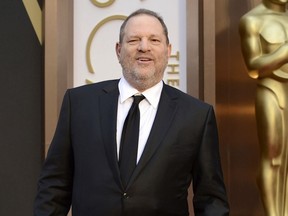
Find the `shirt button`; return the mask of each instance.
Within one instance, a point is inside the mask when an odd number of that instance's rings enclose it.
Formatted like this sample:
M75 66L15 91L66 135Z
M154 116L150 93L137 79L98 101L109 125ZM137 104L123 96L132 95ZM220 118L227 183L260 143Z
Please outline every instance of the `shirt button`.
M124 199L128 199L129 197L129 195L125 192L124 191L123 196Z

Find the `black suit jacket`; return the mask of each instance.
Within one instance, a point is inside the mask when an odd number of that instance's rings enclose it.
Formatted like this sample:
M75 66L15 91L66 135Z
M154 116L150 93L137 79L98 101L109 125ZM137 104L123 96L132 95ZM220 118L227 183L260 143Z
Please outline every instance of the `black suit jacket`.
M34 211L35 216L66 216L72 203L73 216L188 216L187 190L193 178L194 199L193 199L195 215L200 216L221 216L228 215L228 206L219 157L217 130L214 112L212 107L174 88L164 84L155 120L142 156L128 184L127 189L123 188L120 177L116 152L116 126L118 95L118 80L112 80L76 88L67 91L64 98L57 128L52 142L40 177Z

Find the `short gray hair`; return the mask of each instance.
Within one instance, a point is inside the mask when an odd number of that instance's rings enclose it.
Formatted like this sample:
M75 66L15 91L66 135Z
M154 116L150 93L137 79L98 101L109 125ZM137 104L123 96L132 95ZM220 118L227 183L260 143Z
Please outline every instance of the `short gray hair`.
M162 17L157 13L153 11L146 9L138 9L132 13L125 19L120 28L119 41L119 43L122 43L124 35L124 31L127 23L130 18L140 15L143 15L141 14L152 16L158 19L161 24L163 28L164 34L166 38L166 43L169 44L168 30L166 25Z

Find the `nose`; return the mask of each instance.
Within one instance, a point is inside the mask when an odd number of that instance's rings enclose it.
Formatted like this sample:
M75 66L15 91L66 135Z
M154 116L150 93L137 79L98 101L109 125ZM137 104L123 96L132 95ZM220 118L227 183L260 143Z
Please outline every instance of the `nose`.
M142 39L141 40L138 47L138 51L146 52L150 50L150 45L148 40L144 38Z

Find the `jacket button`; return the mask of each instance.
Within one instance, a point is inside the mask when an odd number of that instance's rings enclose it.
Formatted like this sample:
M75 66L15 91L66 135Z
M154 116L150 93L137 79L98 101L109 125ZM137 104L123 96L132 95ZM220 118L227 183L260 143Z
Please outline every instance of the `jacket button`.
M125 192L124 191L123 196L124 199L128 199L129 197L129 195Z

